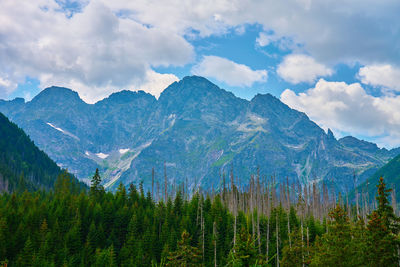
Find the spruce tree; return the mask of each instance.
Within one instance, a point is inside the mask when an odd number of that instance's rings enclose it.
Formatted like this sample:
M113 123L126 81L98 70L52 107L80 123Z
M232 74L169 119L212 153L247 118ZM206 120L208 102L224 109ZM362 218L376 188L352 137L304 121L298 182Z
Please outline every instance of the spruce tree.
M353 256L356 255L354 245L353 247L350 223L346 212L339 203L329 214L333 221L329 228L328 232L323 235L315 241L315 247L310 266L330 266L341 267L360 266L355 263Z
M21 255L20 262L21 266L33 266L34 254L34 247L32 242L31 241L30 237L29 237L26 242Z
M104 191L104 189L102 185L101 184L101 177L100 177L98 168L97 167L94 176L92 177L90 191L90 195L96 199L98 199Z
M376 198L379 207L368 216L369 220L367 227L368 230L367 235L367 255L369 266L397 266L399 261L398 249L399 245L399 241L397 237L399 230L399 218L394 214L393 209L389 203L388 196L392 189L387 189L382 176L380 178L378 186L378 194Z
M181 235L181 239L178 243L177 251L169 253L166 266L188 267L191 266L201 266L201 253L199 249L190 245L190 237L188 231L184 230Z
M7 244L7 222L5 218L1 218L0 221L0 260L4 260L6 258Z
M229 261L228 266L252 266L256 263L258 256L257 247L256 249L255 241L252 237L247 231L244 227L242 227L239 235L235 245L229 256Z
M283 253L282 259L281 266L288 267L296 267L307 266L310 262L310 251L308 247L304 244L304 239L301 235L301 231L298 229L291 233L291 238L292 242L291 246L286 245L283 249L282 253Z

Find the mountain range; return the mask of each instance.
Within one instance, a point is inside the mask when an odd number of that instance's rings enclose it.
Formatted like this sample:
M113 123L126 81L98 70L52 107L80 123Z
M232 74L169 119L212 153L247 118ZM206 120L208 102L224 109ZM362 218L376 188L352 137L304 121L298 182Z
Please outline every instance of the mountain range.
M258 168L262 175L280 180L299 181L304 184L312 182L331 181L341 190L348 190L354 186L353 175L357 175L357 183L361 183L400 152L400 148L389 150L351 136L337 139L329 129L327 133L303 113L292 109L270 94L259 94L249 101L238 97L220 88L203 77L190 76L172 84L163 91L158 99L142 91L123 91L116 93L94 104L86 104L76 92L66 88L52 87L45 89L29 102L19 98L10 101L0 100L0 111L25 130L38 146L57 162L60 167L66 168L84 181L88 181L96 168L100 169L106 188L115 189L121 182L126 185L143 181L146 188L151 185L152 167L157 182L164 181L164 170L169 183L180 183L187 180L190 187L217 188L221 185L221 174L232 170L242 184L246 184Z

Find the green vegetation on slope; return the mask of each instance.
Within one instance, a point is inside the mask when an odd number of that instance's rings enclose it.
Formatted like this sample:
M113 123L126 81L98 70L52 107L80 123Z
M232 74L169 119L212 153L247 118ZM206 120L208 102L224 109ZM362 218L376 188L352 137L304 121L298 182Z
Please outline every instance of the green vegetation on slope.
M21 191L27 190L31 191L39 189L49 189L53 187L56 178L62 171L55 162L50 159L44 152L37 148L27 135L15 124L9 121L7 117L0 113L0 191L6 191L11 192L16 190Z
M389 186L400 185L400 155L398 155L381 168L374 174L368 179L358 187L358 192L363 192L361 191L367 192L371 196L375 195L377 191L376 188L380 177L384 177L385 181ZM395 192L397 201L400 201L400 188L396 188ZM352 196L355 194L353 192Z

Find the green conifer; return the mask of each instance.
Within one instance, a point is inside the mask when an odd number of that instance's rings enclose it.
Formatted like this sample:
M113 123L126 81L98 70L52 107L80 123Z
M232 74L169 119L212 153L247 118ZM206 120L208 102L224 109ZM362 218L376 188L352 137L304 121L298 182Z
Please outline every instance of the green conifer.
M201 266L201 254L198 248L190 246L190 236L188 232L184 230L181 235L181 239L178 243L177 251L169 253L167 262L166 266L186 267L193 266Z

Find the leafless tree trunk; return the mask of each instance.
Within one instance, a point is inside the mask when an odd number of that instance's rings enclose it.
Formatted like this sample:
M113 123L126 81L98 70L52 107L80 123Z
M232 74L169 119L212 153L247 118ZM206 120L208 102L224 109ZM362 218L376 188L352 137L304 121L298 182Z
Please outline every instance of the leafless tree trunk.
M155 176L154 167L152 169L152 188L151 195L154 202L154 180Z
M166 164L166 162L164 162L164 188L165 192L164 190L165 203L167 203L168 199L168 192L167 181L168 183L167 179Z
M236 191L237 191L234 184L234 179L233 170L232 168L230 176L231 182L231 188L232 200L231 198L233 212L234 218L234 230L233 245L233 249L235 253L236 238L237 226L237 218L238 206L237 202Z
M291 237L290 220L290 204L291 206L290 199L290 195L288 179L287 177L286 190L284 191L287 191L287 200L286 198L287 206L287 217L288 223L287 221L288 232L288 236L289 246L291 249Z
M157 202L160 201L161 197L160 199L160 185L158 181L156 183L156 189L157 193L156 191Z

